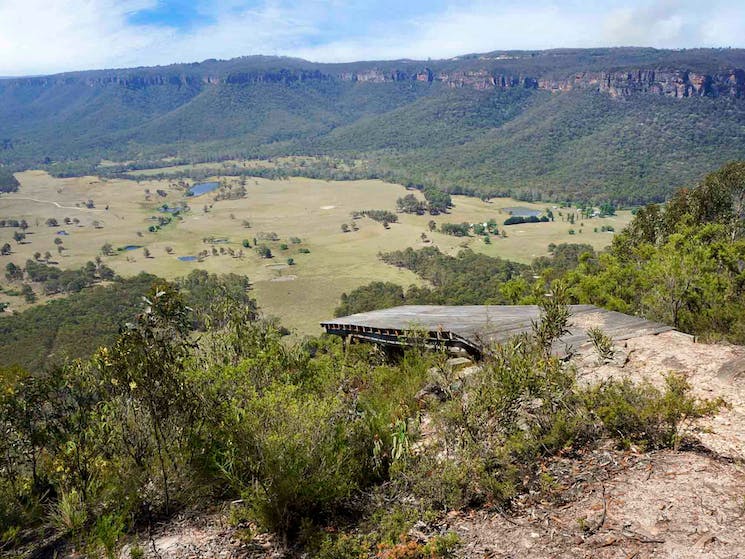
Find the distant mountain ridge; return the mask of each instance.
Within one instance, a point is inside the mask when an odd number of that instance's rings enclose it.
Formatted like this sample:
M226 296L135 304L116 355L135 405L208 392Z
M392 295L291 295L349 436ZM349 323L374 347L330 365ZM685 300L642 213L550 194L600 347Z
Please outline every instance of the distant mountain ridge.
M494 53L427 62L411 60L323 64L285 57L251 56L222 61L210 60L198 63L114 70L97 70L67 73L45 76L2 78L17 86L51 86L81 83L91 87L106 85L122 85L126 87L142 87L158 85L199 85L273 83L286 83L313 80L337 80L366 83L403 82L440 82L450 87L472 87L479 90L520 87L553 91L565 91L575 89L592 89L616 95L629 95L635 93L653 93L672 97L717 96L745 97L745 49L708 50L718 55L712 60L702 60L702 50L693 51L697 56L686 57L686 51L658 51L654 49L609 49L598 51L591 67L597 68L600 62L607 62L607 68L588 70L583 60L576 60L576 51L550 51ZM545 64L535 64L536 57L547 57L558 65L548 69ZM653 52L662 53L656 61L649 55ZM567 73L564 77L556 77L562 68Z
M694 180L729 159L745 157L745 49L662 50L643 48L491 52L440 60L405 60L323 64L293 58L258 56L156 67L88 71L0 80L0 162L17 169L46 163L94 165L98 159L151 160L166 156L202 160L296 154L353 157L367 160L370 176L473 193L512 193L531 198L606 197L628 202L661 199L674 188Z

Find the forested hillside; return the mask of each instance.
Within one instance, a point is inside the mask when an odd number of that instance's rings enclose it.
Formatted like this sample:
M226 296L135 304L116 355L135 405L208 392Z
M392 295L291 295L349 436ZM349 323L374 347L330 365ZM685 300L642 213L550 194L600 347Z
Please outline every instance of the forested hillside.
M0 162L15 170L46 165L52 172L114 172L97 166L102 159L134 162L213 161L230 158L264 158L281 155L327 155L366 162L355 174L476 195L510 194L527 199L589 199L636 203L662 200L680 186L690 185L725 162L745 155L745 52L734 49L663 51L652 49L591 49L492 53L435 61L402 61L316 64L297 59L257 57L150 68L81 72L51 76L0 80Z

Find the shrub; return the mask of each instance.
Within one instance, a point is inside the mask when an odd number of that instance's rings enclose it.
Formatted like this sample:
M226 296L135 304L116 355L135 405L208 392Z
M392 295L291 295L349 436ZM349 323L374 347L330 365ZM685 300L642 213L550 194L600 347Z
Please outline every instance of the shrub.
M124 535L125 523L122 517L116 514L107 514L100 517L95 524L92 533L93 539L104 551L107 559L114 559L116 556L116 552L120 538Z
M645 448L677 448L686 435L692 421L696 419L713 415L725 404L723 400L698 399L690 394L691 387L682 374L670 373L665 376L665 391L661 391L648 382L634 384L628 378L621 381L611 379L589 390L586 395L588 408L599 418L609 435L618 439L622 446L635 444Z
M416 460L406 478L413 492L428 506L440 509L476 504L486 501L505 504L525 488L525 484L536 476L535 464L539 458L581 441L588 435L589 427L576 388L574 371L549 353L554 341L565 333L568 314L562 290L557 288L553 296L542 300L543 317L530 334L521 335L493 349L493 353L486 357L481 368L462 380L462 388L433 414L442 435L438 444L430 445ZM453 456L451 460L443 459L442 455Z
M80 534L88 521L88 516L86 508L86 504L83 500L79 492L75 490L62 493L54 507L51 514L51 520L53 525L60 531L74 535Z
M601 328L591 328L586 331L590 337L590 338L594 348L598 355L599 359L603 362L609 361L613 359L615 352L612 338L605 333Z
M228 441L244 455L240 457L225 457L222 468L236 488L240 490L256 520L265 528L274 531L287 538L295 537L303 519L321 519L326 515L355 489L358 472L358 462L348 442L350 425L343 410L341 401L334 397L324 398L313 397L292 386L276 385L262 394L243 394L247 399L244 405L234 404L243 420L231 426Z

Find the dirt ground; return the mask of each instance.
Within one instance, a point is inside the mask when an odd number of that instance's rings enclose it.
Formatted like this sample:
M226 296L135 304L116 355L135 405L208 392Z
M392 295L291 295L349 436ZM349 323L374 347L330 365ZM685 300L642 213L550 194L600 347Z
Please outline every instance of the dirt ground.
M492 511L475 511L453 519L452 528L459 533L464 543L459 556L471 558L556 558L560 557L607 558L745 558L745 347L696 343L692 337L678 332L667 333L644 336L617 343L613 362L601 364L590 346L582 347L573 359L582 382L628 377L636 381L645 380L662 386L664 373L673 371L684 374L698 396L708 398L723 397L730 406L713 418L692 427L702 447L682 452L662 451L651 453L620 452L612 449L598 450L584 456L560 459L550 467L554 479L572 481L555 489L553 502L533 503L529 495L517 505L517 513L508 518Z

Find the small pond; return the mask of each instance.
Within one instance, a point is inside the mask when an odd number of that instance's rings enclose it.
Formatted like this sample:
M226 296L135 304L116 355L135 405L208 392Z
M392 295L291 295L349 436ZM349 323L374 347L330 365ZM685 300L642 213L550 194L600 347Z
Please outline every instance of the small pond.
M219 184L218 182L206 182L193 185L191 189L187 192L189 196L199 196L207 193L213 191L218 188Z
M504 209L504 211L509 213L514 216L521 217L528 217L533 216L537 217L541 215L542 212L540 210L536 210L524 207L509 207Z
M142 248L142 245L128 245L118 249L121 251L130 251Z
M191 255L189 256L180 256L179 255L178 260L182 261L187 262L197 261L199 257Z

